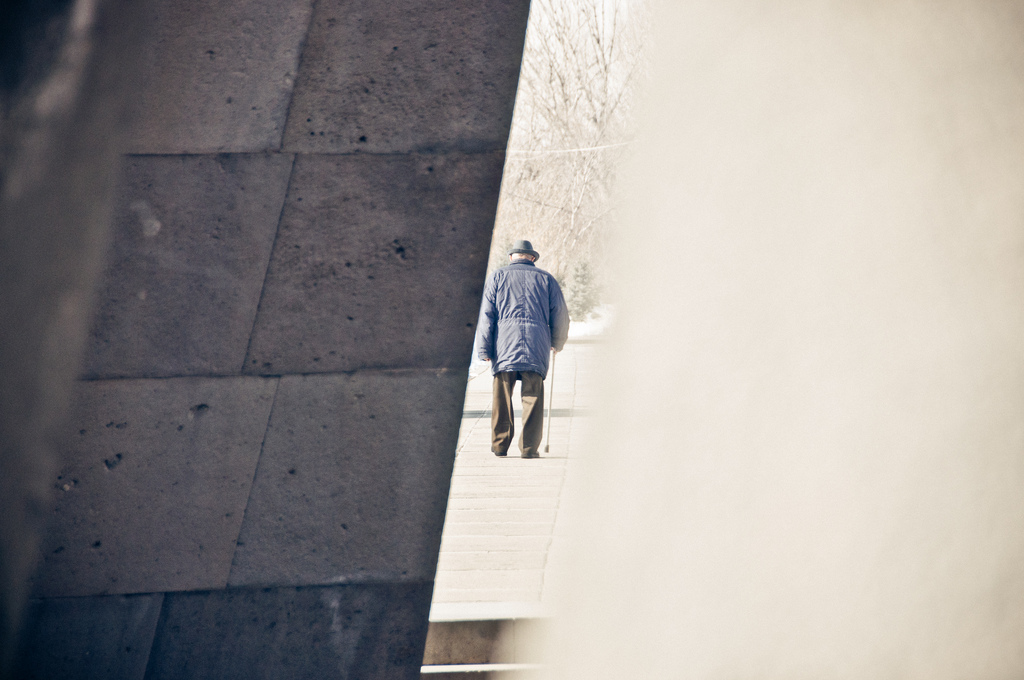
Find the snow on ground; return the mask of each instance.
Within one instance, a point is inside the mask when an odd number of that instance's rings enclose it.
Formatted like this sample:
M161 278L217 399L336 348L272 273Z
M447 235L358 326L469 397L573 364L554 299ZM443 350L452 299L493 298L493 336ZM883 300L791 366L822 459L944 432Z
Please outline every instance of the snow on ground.
M611 305L604 304L598 307L584 320L580 321L575 321L570 322L569 337L570 340L584 338L590 339L603 335L608 328L614 315L614 311Z

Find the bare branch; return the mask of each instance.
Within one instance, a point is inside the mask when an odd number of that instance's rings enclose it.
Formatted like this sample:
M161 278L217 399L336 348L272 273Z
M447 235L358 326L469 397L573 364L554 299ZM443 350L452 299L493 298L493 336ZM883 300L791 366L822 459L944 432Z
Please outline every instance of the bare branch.
M530 238L544 254L545 265L558 276L570 272L578 262L590 262L602 254L604 234L614 218L612 203L616 166L624 154L630 135L631 98L643 66L644 11L637 0L533 0L506 166L493 241L492 263L504 261L504 250L513 238Z

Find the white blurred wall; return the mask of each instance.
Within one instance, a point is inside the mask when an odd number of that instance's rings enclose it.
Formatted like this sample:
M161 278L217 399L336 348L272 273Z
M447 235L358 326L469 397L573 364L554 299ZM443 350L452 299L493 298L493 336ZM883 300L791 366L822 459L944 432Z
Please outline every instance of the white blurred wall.
M1024 2L917 0L773 1L689 0L664 2L655 9L652 86L621 232L620 318L605 381L607 414L587 456L572 568L553 676L561 679L754 678L986 679L1024 677Z

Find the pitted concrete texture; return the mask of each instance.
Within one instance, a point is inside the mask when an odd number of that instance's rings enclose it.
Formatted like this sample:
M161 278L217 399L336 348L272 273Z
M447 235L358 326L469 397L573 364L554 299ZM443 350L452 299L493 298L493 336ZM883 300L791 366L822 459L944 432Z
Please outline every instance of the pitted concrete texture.
M60 454L56 445L88 325L89 306L106 239L117 155L124 133L124 102L129 99L138 61L132 48L142 36L139 8L144 1L106 0L85 3L9 0L0 9L0 249L0 547L0 678L7 674L28 588L27 581L35 564L48 513L50 476Z
M80 382L77 386L73 419L75 430L65 462L52 482L58 499L43 553L44 560L36 584L36 595L49 597L181 590L225 587L277 381L258 378L207 379L183 378L172 380L136 380Z
M455 0L396 0L388 3L375 0L321 0L316 6L285 135L284 150L311 153L380 153L453 150L471 152L505 150L510 125L519 66L529 3L494 0L468 4Z
M504 154L301 156L297 159L245 367L246 373L269 374L349 371L366 368L457 367L464 370L473 341L489 244L486 228L494 219Z
M444 494L451 472L464 374L445 371L392 371L333 375L283 376L246 512L229 585L387 581L429 581L433 577L445 500Z
M147 41L146 76L140 98L139 119L131 150L135 153L160 154L230 152L254 152L279 149L297 72L301 49L309 23L311 0L212 0L198 3L187 0L164 0L153 2L148 25L152 33Z
M33 601L30 605L25 629L23 633L15 676L27 680L46 680L56 678L79 680L143 680L163 599L162 593L145 595L60 598Z
M293 588L230 589L222 591L168 594L162 611L146 677L150 680L177 680L181 678L216 678L220 680L251 680L255 678L357 678L361 680L413 680L418 678L428 623L422 613L429 606L430 584L399 584L351 585Z
M201 4L171 0L153 4L139 127L121 180L111 258L104 273L66 462L52 485L57 507L36 587L38 596L195 592L167 597L148 672L151 677L327 677L347 668L350 677L402 677L410 650L421 652L469 361L497 201L529 4L528 0L489 0L481 5L446 1L222 0ZM416 592L368 609L339 601L313 612L298 586L335 584L360 582L381 592ZM342 633L358 609L369 611L357 633ZM388 631L394 622L412 642L396 642ZM251 625L254 610L260 613L267 628ZM407 674L416 677L420 658L413 658ZM49 644L65 644L57 627Z
M126 159L112 238L112 243L99 294L100 304L93 321L84 373L90 377L143 377L238 374L245 355L293 163L292 156L276 154L182 156L133 156Z

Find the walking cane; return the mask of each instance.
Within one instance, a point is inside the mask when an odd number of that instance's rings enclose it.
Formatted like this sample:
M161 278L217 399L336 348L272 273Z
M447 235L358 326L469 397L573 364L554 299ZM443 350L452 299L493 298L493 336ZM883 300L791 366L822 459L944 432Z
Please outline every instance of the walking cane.
M554 375L555 369L555 360L558 353L553 351L551 363L551 382L549 391L548 408L547 437L547 442L545 446L545 453L548 453L550 449L551 423L553 396Z

